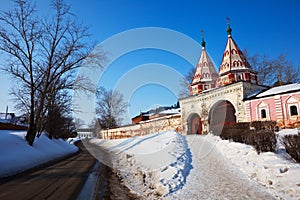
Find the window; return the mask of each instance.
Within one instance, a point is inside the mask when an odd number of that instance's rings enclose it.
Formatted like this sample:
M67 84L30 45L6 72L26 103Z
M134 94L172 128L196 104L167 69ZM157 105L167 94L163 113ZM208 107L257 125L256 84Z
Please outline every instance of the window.
M242 75L240 74L238 74L238 80L242 80Z
M261 116L261 119L265 119L267 117L266 114L266 110L265 109L261 109L261 114L260 112Z
M290 105L290 115L293 116L298 115L298 110L296 105L292 105L291 107Z

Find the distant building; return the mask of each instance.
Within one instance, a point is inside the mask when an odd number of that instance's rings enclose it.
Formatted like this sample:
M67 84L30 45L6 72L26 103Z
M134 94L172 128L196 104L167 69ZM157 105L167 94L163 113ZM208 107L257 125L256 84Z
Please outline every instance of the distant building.
M80 129L77 129L77 138L82 139L90 138L94 138L95 137L94 134L94 129L88 128L84 128Z
M141 112L140 115L138 115L132 118L131 121L132 119L132 124L136 124L142 121L150 120L149 119L149 113L147 112L143 112L145 113Z
M15 118L15 114L13 113L0 113L0 122L5 123L9 123Z
M137 124L143 121L151 120L154 119L166 116L177 114L181 113L180 112L179 104L172 106L161 106L154 109L152 109L146 112L141 112L140 115L138 115L132 118L132 124Z

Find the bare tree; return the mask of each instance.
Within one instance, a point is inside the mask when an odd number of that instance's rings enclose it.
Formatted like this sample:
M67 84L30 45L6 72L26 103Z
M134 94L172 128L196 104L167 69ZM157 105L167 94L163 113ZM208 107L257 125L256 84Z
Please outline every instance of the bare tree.
M92 133L94 137L98 137L101 138L101 134L98 134L101 132L101 128L99 120L100 119L94 118L90 124L88 126L91 130L92 128Z
M99 87L96 94L97 101L96 102L96 113L98 117L99 123L102 129L105 128L113 128L121 125L123 120L123 116L125 112L128 105L124 102L123 97L121 93L117 91L107 90L103 87Z
M30 116L29 123L29 127L26 135L26 139L31 146L33 144L36 134L42 131L49 103L49 98L51 95L51 90L55 87L61 89L71 89L75 87L75 70L80 67L83 60L90 58L91 54L89 54L92 46L87 43L89 36L87 28L76 21L76 17L70 13L70 7L61 0L53 0L50 6L55 12L54 16L43 19L36 15L36 10L35 5L30 2L21 0L16 0L14 8L10 11L0 13L0 50L4 52L9 56L6 65L3 69L15 78L19 85L28 97L21 97L26 100Z
M69 135L70 135L74 128L75 130L75 124L73 120L72 113L73 109L71 103L72 103L71 99L72 99L71 95L65 90L57 90L52 93L47 94L47 111L45 115L45 119L42 125L44 130L48 133L48 136L51 140L53 137L57 137L61 136L64 138Z
M79 118L74 118L74 123L76 128L82 128L85 124L84 120L83 120Z
M179 97L182 98L190 96L190 85L193 79L196 69L197 68L192 67L184 77L180 80L180 84L181 88L179 93Z
M279 55L278 57L272 58L266 55L255 54L252 56L250 56L247 50L244 50L244 54L252 67L252 69L258 72L258 80L259 84L265 85L267 86L280 85L290 83L299 82L300 80L300 68L292 64L287 58L284 54Z

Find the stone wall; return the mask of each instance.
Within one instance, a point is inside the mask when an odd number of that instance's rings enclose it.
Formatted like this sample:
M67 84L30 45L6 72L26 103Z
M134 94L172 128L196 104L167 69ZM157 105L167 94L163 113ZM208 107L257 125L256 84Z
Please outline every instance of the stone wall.
M249 94L253 92L258 90L265 89L266 87L246 82L241 81L239 82L213 89L204 91L197 95L192 96L185 98L179 99L182 117L182 133L187 135L190 121L190 117L194 114L196 114L201 118L202 124L202 129L205 134L209 131L209 126L208 119L212 117L211 115L213 110L214 106L223 101L227 101L231 103L235 110L235 116L237 122L243 122L247 121L245 113L245 107L243 99Z
M143 121L137 124L119 127L117 128L105 130L101 130L97 135L98 138L107 139L112 139L129 138L129 137L145 135L158 132L171 130L175 130L180 133L182 125L181 122L181 117L180 113L175 115L171 115L158 118L146 121Z

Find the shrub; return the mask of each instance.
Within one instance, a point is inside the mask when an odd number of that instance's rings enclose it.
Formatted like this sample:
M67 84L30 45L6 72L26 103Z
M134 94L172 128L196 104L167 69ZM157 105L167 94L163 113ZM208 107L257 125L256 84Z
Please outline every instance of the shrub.
M276 148L277 141L275 133L273 131L266 129L265 130L255 131L254 131L249 135L247 143L250 145L251 145L256 149L258 153L265 152L275 152Z
M250 127L250 122L241 122L231 125L233 128L238 129L244 129L242 130L248 129L249 131Z
M220 135L221 139L231 140L235 142L238 142L247 144L252 146L256 149L258 153L272 151L270 152L275 152L276 145L277 143L276 136L273 130L272 130L275 126L274 122L261 123L259 122L255 123L256 127L255 126L255 130L251 130L250 127L250 123L244 123L246 122L242 123L238 123L231 125L224 126ZM274 124L274 127L272 127L273 125ZM257 128L262 128L260 129Z
M251 126L255 128L255 130L259 131L260 130L268 129L273 131L275 130L276 122L277 121L253 121L252 123L251 121Z
M223 129L220 136L223 139L232 140L236 142L245 143L246 143L248 137L251 131L249 128L245 128L245 125L243 128L243 125L239 125L239 122L238 124L226 126Z
M297 135L288 135L283 138L283 142L287 152L290 156L298 162L300 162L300 136L299 134Z

